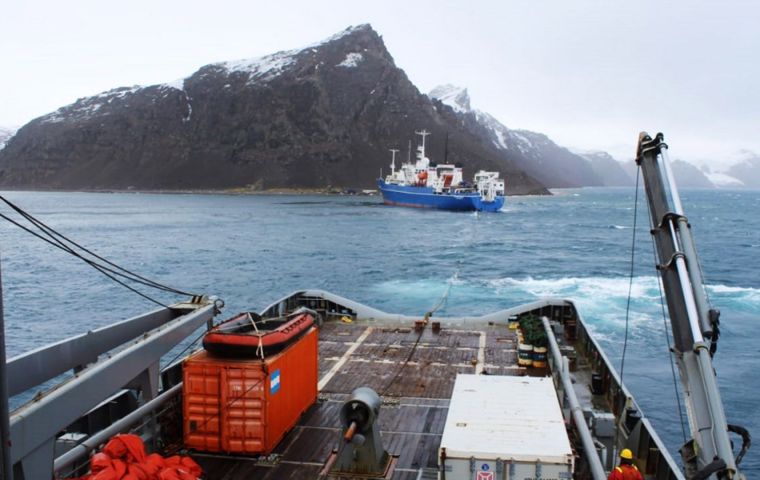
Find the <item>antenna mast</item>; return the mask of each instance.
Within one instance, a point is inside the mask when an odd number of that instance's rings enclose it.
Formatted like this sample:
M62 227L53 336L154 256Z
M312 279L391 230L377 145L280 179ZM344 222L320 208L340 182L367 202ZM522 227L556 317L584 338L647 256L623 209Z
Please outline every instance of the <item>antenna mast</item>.
M422 131L415 131L416 134L421 136L422 138L421 152L423 159L425 156L425 140L426 136L430 135L430 132L427 131L423 129Z
M388 149L392 152L391 175L394 175L395 173L395 156L398 151L399 153L399 150L397 149Z

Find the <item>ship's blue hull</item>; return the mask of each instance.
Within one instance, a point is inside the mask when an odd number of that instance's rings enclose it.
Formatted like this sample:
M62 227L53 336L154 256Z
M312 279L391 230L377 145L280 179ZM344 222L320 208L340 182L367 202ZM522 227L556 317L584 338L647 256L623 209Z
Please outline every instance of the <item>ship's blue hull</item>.
M436 194L431 187L419 187L388 184L380 178L377 183L386 204L411 207L428 208L456 211L479 211L494 212L498 211L504 206L505 197L499 196L492 202L483 201L478 193L458 194Z

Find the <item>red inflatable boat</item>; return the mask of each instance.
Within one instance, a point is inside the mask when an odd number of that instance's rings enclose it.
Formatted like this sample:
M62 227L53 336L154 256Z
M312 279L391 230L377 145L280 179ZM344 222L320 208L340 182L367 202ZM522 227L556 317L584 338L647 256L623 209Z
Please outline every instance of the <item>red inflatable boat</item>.
M262 358L281 351L309 330L315 323L315 316L313 312L300 310L288 316L271 319L262 319L257 313L245 312L221 323L210 330L203 338L203 347L214 356L229 357Z

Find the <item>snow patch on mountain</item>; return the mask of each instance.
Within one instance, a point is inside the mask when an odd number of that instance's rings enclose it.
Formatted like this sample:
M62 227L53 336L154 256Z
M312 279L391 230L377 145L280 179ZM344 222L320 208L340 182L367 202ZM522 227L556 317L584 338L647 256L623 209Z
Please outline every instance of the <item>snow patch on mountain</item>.
M443 103L453 108L456 112L465 113L471 111L470 99L466 88L459 87L451 84L447 84L436 87L427 95L431 98L438 99Z
M353 52L346 55L345 59L335 66L339 67L350 68L357 67L363 59L363 55L361 53Z
M106 91L90 97L81 98L73 103L41 117L39 122L46 123L58 123L68 120L85 120L99 114L103 114L103 107L114 102L127 101L129 96L141 90L149 88L157 88L164 91L163 96L168 97L175 90L185 93L186 107L186 114L182 116L182 121L186 122L190 120L192 113L191 99L185 90L184 86L186 78L182 78L171 82L146 86L137 85L130 87L122 87ZM336 41L356 32L372 29L369 23L350 27L321 41L303 48L283 51L260 57L215 63L211 65L230 74L239 72L248 75L247 83L267 82L277 77L297 62L297 55L309 51L313 53L317 52L317 47ZM357 66L364 58L362 53L354 52L348 54L344 60L336 66L351 68Z
M359 31L368 30L373 30L370 24L364 23L366 24L360 24L355 26L351 26L318 42L309 45L303 48L303 50L310 49L322 46L329 43L342 39L344 37Z
M11 138L16 134L17 128L5 127L0 127L0 150L2 150Z
M287 68L296 63L296 56L307 51L315 53L319 47L341 39L353 33L364 30L371 30L369 23L348 28L319 42L297 49L282 51L260 57L216 63L212 65L225 69L230 73L240 72L248 74L249 78L248 83L270 81L284 72ZM363 58L362 53L349 53L344 61L337 65L343 67L355 67Z
M712 184L719 188L745 187L745 183L739 179L736 178L725 173L717 172L704 172L706 176Z
M505 150L509 150L509 145L508 140L510 136L510 131L504 125L489 114L475 109L473 112L476 118L477 122L490 131L492 135L492 142L497 149Z
M178 79L174 81L161 84L160 83L160 87L164 87L179 90L184 90L184 84L185 80L183 77L182 79Z
M93 96L81 98L72 104L62 107L51 113L43 116L39 119L43 123L59 123L70 119L83 120L90 118L96 114L102 107L115 101L120 101L130 96L145 87L135 85L131 87L121 87L103 92Z
M235 61L221 62L214 65L224 69L231 73L240 72L248 74L249 78L249 83L257 81L261 81L266 82L278 76L289 66L295 63L295 55L302 50L291 50L289 51L283 51L257 58L244 59Z

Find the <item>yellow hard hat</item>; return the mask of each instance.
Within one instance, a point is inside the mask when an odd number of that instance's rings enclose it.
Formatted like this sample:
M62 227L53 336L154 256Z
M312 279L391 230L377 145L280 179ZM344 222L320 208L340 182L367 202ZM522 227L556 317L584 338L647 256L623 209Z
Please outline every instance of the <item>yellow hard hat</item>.
M620 457L624 459L632 460L633 459L633 455L631 450L626 448L620 452Z

